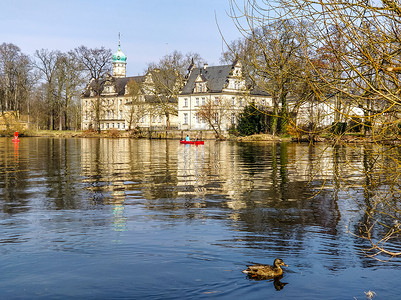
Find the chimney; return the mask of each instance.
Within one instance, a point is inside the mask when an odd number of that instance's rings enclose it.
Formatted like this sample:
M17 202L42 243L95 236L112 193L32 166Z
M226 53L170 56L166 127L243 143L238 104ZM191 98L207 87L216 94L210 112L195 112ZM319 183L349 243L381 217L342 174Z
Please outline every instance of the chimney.
M209 66L207 65L209 64L205 63L203 68L205 69Z

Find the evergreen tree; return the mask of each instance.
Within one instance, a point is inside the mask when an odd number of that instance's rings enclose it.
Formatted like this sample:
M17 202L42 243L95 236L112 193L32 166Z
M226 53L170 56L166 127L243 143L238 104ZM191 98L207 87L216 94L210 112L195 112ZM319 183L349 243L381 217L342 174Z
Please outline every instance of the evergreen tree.
M245 107L243 112L239 115L237 129L240 135L246 136L267 131L268 127L266 121L267 120L266 115L264 112L257 109L254 104L252 104Z

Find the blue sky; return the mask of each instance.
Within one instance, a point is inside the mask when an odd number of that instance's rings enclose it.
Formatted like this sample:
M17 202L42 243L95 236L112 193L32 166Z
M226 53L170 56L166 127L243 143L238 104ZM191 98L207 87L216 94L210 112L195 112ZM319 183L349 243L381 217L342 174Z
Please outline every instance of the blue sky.
M92 48L103 46L115 52L118 46L118 33L121 32L121 49L127 56L127 75L142 75L148 63L157 61L168 52L175 50L185 53L190 52L197 52L211 65L219 64L219 60L222 50L222 39L216 24L215 15L226 39L230 41L240 37L232 21L227 14L229 10L229 0L135 0L115 1L93 0L0 0L2 9L0 42L12 43L20 47L23 53L31 55L38 49L68 51L82 45Z

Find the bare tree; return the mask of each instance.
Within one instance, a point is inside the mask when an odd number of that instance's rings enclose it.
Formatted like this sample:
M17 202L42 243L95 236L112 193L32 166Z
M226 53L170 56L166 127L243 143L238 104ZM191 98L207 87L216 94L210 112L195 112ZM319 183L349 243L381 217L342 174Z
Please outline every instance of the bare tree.
M103 79L111 70L111 64L112 54L111 50L103 47L91 49L84 46L80 46L72 52L76 60L81 64L83 69L87 74L91 80L91 85L97 99L91 103L93 109L95 125L96 130L100 132L101 104L101 94Z
M16 112L21 111L27 113L29 109L28 103L29 95L32 86L31 63L28 57L21 52L20 48L13 44L4 43L0 45L0 106L2 112L11 110Z
M365 216L354 234L367 240L370 245L365 252L374 256L381 254L392 256L401 256L401 249L394 249L395 245L390 245L391 240L401 236L401 219L399 201L400 172L399 167L399 149L390 147L386 143L386 139L395 139L399 131L400 104L401 38L400 30L401 18L401 6L399 2L390 0L380 2L356 0L345 1L329 0L318 1L308 0L292 0L266 1L245 0L243 6L238 6L238 1L231 0L233 9L243 13L234 15L237 27L243 32L244 37L253 36L264 28L263 24L284 24L290 19L298 24L310 24L306 26L293 26L293 33L297 35L296 49L291 47L278 51L262 52L267 58L263 61L269 61L270 57L276 53L282 58L289 57L281 54L287 49L294 49L297 53L308 65L308 75L304 77L309 79L310 95L331 109L335 122L359 122L367 128L370 135L369 141L375 143L375 147L367 149L366 162L361 170L354 170L364 174L364 181L348 185L340 174L334 174L334 181L343 183L352 200L352 187L358 184L364 188L363 199L355 199ZM334 139L334 143L342 143L341 135ZM280 74L280 66L274 73ZM288 60L292 69L295 64ZM264 45L260 40L255 38L256 42ZM363 115L358 114L357 110L362 111ZM286 66L282 65L282 70L286 70ZM359 118L363 120L354 121Z
M188 53L184 56L181 52L175 51L160 59L159 63L152 63L148 65L148 70L152 75L153 86L152 90L156 100L154 104L155 109L160 110L165 115L168 129L170 126L170 115L177 115L177 103L178 95L185 82L185 77L188 66L193 62L200 64L205 61L196 53Z
M57 104L56 105L57 98L55 94L56 88L56 84L57 80L56 76L59 60L59 56L62 54L58 51L50 51L46 49L35 50L35 59L33 63L35 68L39 71L45 83L46 89L47 118L47 125L48 129L55 129L55 123Z
M288 18L269 18L269 13L255 1L246 1L244 6L240 7L235 0L231 0L231 16L238 30L242 35L241 39L227 45L229 51L233 52L235 57L241 60L246 75L257 86L272 95L273 102L272 130L274 134L278 125L278 118L280 118L280 132L284 134L287 130L287 125L290 121L288 111L288 97L294 93L301 78L304 66L302 52L307 33L302 22L297 22ZM225 57L234 56L226 53Z
M217 139L223 139L222 131L224 122L228 122L227 121L232 112L232 106L227 99L225 102L221 99L217 100L213 100L208 98L204 105L200 106L197 111L198 117L202 120L206 121L211 129L214 131Z
M73 106L77 106L77 103L74 103L74 99L78 99L80 90L81 90L83 83L83 74L82 67L79 62L74 59L74 55L72 52L61 54L59 59L58 74L57 78L58 80L58 90L59 100L58 100L60 107L59 125L60 129L69 129L71 125L72 118L74 118L74 111Z
M127 111L128 119L128 130L130 130L137 126L138 123L140 118L144 115L145 111L145 107L143 101L141 101L141 98L143 94L142 91L141 84L134 80L130 80L127 84L128 94L131 99L131 102L130 102L125 105L128 105Z

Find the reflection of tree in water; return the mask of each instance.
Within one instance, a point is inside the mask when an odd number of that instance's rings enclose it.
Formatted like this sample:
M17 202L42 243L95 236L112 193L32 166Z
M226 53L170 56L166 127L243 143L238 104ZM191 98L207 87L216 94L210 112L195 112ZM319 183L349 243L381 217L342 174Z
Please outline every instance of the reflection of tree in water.
M26 189L28 188L26 184L28 172L20 172L27 169L27 165L25 157L20 157L19 149L15 150L15 147L9 138L3 138L3 144L4 150L0 152L4 152L7 155L0 155L0 200L1 210L5 213L9 214L28 211ZM14 149L14 155L12 158L10 154L13 147Z
M27 199L32 199L32 190L35 194L35 206L41 206L46 209L74 209L83 207L81 191L76 182L79 182L80 153L80 140L68 139L26 138L19 144L19 160L18 165L13 172L7 174L7 165L3 169L6 173L0 172L0 182L4 182L6 187L3 191L8 204L3 208L11 212L21 212L29 210L31 206Z
M339 152L345 149L352 149L351 154L346 157L341 164L353 165L355 172L358 176L348 177L342 176L341 172L336 173L335 179L340 190L344 191L348 197L348 200L354 202L360 212L359 221L352 224L351 233L356 236L362 238L356 242L356 247L360 250L364 251L368 256L380 259L388 259L388 257L401 255L400 250L401 240L399 239L400 229L399 225L401 218L400 214L399 169L399 165L397 157L399 157L399 149L380 145L367 144L362 146L337 148ZM355 157L360 157L360 164L355 164Z

